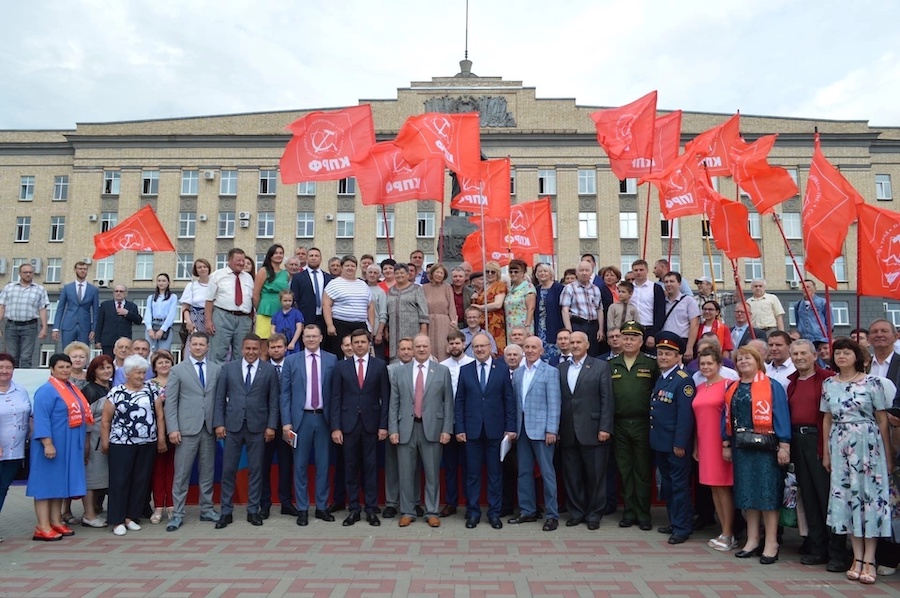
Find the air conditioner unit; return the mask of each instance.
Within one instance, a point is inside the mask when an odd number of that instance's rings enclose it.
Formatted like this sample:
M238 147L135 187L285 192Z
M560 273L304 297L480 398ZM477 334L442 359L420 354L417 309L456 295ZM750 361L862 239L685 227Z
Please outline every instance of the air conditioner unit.
M205 222L208 220L208 216L205 214L201 214L198 216L198 220L201 222Z
M245 219L241 219L239 224L240 228L249 228L250 224L250 221Z
M42 264L42 258L31 258L30 263L34 271L34 274L39 275L41 274Z
M796 290L800 288L800 282L795 280L791 280L789 284L791 289Z
M7 272L7 258L0 258L0 275L5 275Z
M87 265L91 265L92 263L92 258L88 257L85 257L79 260Z
M334 215L330 213L327 213L325 216L325 220L330 222L334 220Z
M95 214L91 214L88 216L88 220L91 222L97 222L98 218L99 217Z
M215 171L211 170L206 170L203 175L205 180L214 180L215 178Z
M95 282L97 282L97 286L100 288L108 288L110 285L110 280L103 279L99 279Z
M247 211L241 211L243 212L239 212L239 219L244 220L249 220L251 217L251 213Z

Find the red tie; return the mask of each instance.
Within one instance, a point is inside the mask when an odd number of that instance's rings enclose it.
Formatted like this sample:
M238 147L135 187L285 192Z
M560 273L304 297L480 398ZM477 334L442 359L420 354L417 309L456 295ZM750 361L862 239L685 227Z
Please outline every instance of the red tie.
M360 389L363 387L364 382L364 378L363 359L359 357L358 362L358 367L357 372L358 382Z
M235 299L236 309L240 311L243 301L243 296L241 284L240 279L240 272L234 272L236 277L235 284Z
M415 417L420 419L422 418L424 395L424 367L423 363L418 365L419 370L417 376L415 384L414 403L414 413Z

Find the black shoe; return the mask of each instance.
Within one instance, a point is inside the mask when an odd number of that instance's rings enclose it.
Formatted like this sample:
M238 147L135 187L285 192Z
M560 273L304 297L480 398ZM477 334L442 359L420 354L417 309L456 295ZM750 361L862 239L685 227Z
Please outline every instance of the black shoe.
M499 514L499 517L505 517L513 515L515 509L511 508L502 508Z
M583 521L583 518L574 517L567 520L566 525L568 527L572 527L580 525Z
M816 555L811 554L803 556L800 560L801 564L807 566L816 566L828 563L829 562L827 557L823 555Z
M626 518L623 518L617 525L621 528L627 528L631 527L635 524L635 520Z
M424 509L420 506L419 505L415 506L415 513L417 517L424 517L425 513Z
M361 519L359 511L351 511L347 517L343 522L342 525L346 527L353 525Z
M558 520L554 518L548 518L545 522L542 528L543 532L549 532L557 530L558 526Z
M376 513L370 513L366 515L366 519L370 526L380 526L381 522Z
M665 534L669 534L669 535L673 533L673 527L672 525L668 525L666 526L662 526L658 528L657 529L658 533Z
M260 517L264 520L267 520L270 516L270 509L268 508L263 508L265 509L260 509L259 513ZM295 517L296 515L298 513L295 513Z
M334 522L335 520L334 516L327 510L315 509L315 518L328 522Z
M300 511L297 517L296 524L299 526L308 526L308 511Z
M333 503L327 506L326 511L331 514L345 510L345 505L341 504Z
M294 506L290 504L286 504L281 507L281 515L287 515L295 517L300 513ZM268 513L268 510L265 511Z
M839 559L832 559L828 561L826 566L826 570L830 572L843 572L849 569L850 565L850 562L845 560Z
M396 517L398 513L397 509L391 506L387 506L384 510L382 514L384 519L388 519Z
M251 525L256 526L263 526L263 520L259 513L247 513L247 520Z
M222 515L216 523L215 525L215 529L222 529L226 527L233 522L233 517L231 513L226 515Z
M811 547L811 543L809 537L804 537L802 542L797 552L801 555L812 555Z
M735 553L736 558L744 559L749 558L753 556L761 556L763 548L762 544L761 544L752 550L741 550Z
M471 517L467 518L465 526L468 529L473 529L478 526L479 521L477 518Z
M652 529L652 525L650 521L642 521L638 524L640 529L644 531L648 531Z
M600 522L598 521L588 521L586 525L588 529L589 530L593 531L598 530L600 526Z
M497 530L502 529L503 525L502 520L498 517L494 517L496 518L489 518L489 522L492 528Z
M684 543L688 540L688 536L682 536L674 533L668 538L668 543L672 545L680 544Z
M457 506L448 504L439 512L439 517L443 518L451 516L457 514L458 510Z
M521 515L518 517L511 518L506 522L513 525L535 522L539 519L536 514L519 514Z
M374 512L376 514L381 514L381 508L376 506Z
M767 565L773 564L778 561L779 557L777 553L773 556L760 555L759 560L760 564Z

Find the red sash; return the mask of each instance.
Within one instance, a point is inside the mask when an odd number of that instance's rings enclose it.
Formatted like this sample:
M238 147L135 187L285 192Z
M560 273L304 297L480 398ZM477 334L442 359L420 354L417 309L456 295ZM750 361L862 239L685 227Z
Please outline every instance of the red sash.
M87 400L78 388L67 382L63 382L56 378L51 376L49 381L55 388L63 401L67 407L69 415L69 428L78 428L84 424L91 425L95 422Z
M750 386L751 398L751 411L754 432L764 434L773 434L774 432L772 412L773 408L772 391L770 378L760 370L755 376ZM739 385L735 383L726 389L725 397L726 417L726 431L728 435L732 436L731 400Z

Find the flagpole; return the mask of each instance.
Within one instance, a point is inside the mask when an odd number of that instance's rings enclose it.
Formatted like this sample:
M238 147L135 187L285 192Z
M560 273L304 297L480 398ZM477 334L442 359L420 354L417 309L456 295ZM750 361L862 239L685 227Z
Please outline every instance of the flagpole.
M438 258L438 262L443 262L444 238L443 232L444 228L445 204L442 198L441 205L441 223L439 229L439 235Z
M646 205L645 214L645 223L643 245L641 259L646 261L646 255L649 232L650 202L650 185L648 182L647 187ZM650 173L652 173L652 154L651 159ZM669 231L671 237L671 227Z
M750 312L742 287L742 285L739 281L739 277L736 259L731 259L734 280L736 289L738 294L739 302L743 306L748 319L748 329L750 332L752 339L756 339L756 337L750 316Z
M712 283L712 289L715 297L716 290L716 283L714 273L714 268L712 256L711 244L710 240L711 234L706 236L706 242L707 254ZM736 280L737 282L737 272L735 272Z
M860 220L858 217L857 222L857 240L856 247L857 251L856 276L857 283L856 288L856 328L862 328L860 319L861 315L861 296L858 289L861 271L861 243Z
M830 314L831 312L830 293L830 289L826 283L825 288L826 313L826 314ZM829 328L826 337L828 342L830 348L832 344L832 332Z
M483 188L484 184L482 178L479 181L479 200L480 210L481 230L482 252L482 271L486 271L487 261L486 243L484 203ZM488 323L487 290L486 283L487 279L486 272L483 278L485 286L484 291L485 302L484 305L484 315L485 329L487 329Z
M667 261L669 264L670 269L671 267L671 259L673 248L673 241L672 228L677 219L673 221L669 221L669 234L667 254Z
M815 309L811 296L803 283L804 281L803 274L800 270L794 254L785 235L779 218L777 214L773 212L773 218L781 235L801 284L800 285L803 291L803 295L809 303L823 336L828 337L829 335L825 328L817 309ZM796 316L799 322L799 313Z
M388 226L388 222L386 212L386 208L384 204L381 204L382 209L384 226L386 243L387 243L388 255L389 258L392 259L392 251L390 239L390 234L391 232Z

